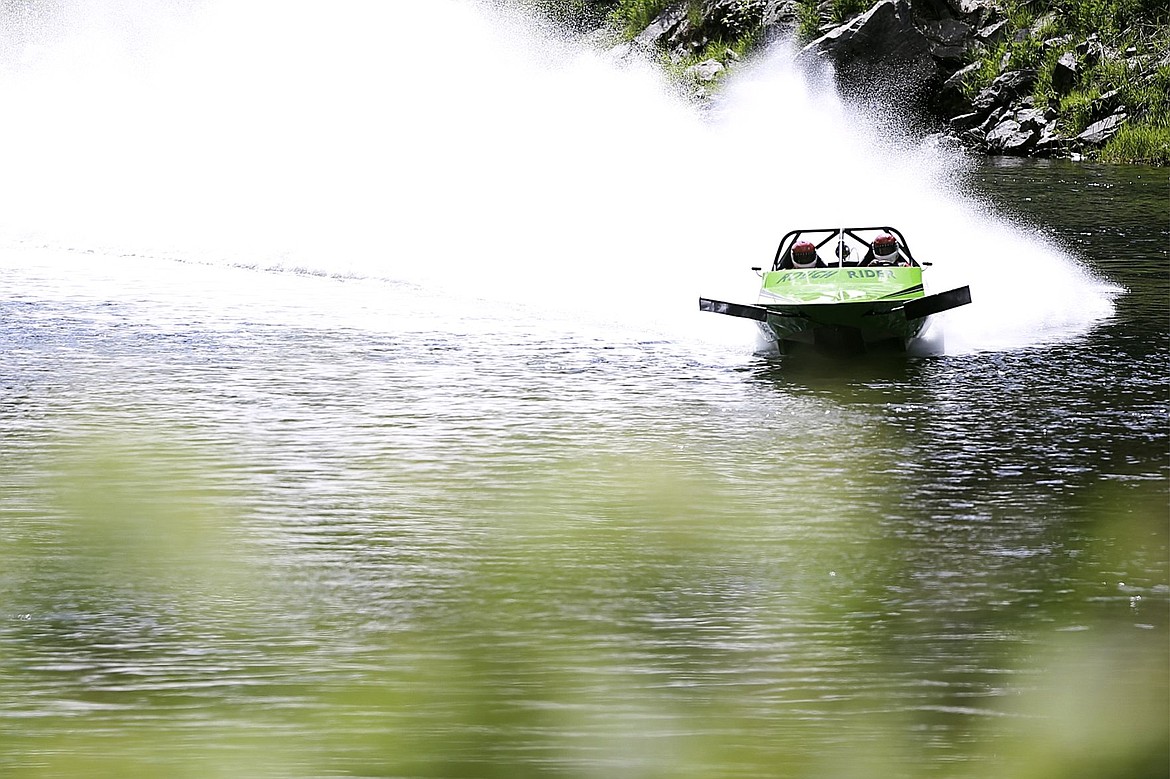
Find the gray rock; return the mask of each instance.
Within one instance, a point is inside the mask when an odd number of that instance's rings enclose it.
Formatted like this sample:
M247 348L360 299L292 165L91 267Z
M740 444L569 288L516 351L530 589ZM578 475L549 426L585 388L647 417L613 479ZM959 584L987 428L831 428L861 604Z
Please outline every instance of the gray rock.
M976 38L986 44L995 44L1004 38L1009 30L1009 21L1005 19L985 26L976 33Z
M1069 93L1076 85L1080 77L1078 60L1075 53L1070 51L1061 55L1055 64L1052 76L1052 87L1057 96L1063 96Z
M1048 128L1046 127L1032 148L1030 153L1040 156L1055 156L1064 153L1067 144L1065 139L1055 132L1054 128Z
M974 108L966 94L964 87L967 79L977 72L982 66L980 62L975 62L955 72L944 82L936 95L932 105L942 116L956 116L973 112Z
M982 62L974 62L957 71L948 78L944 83L944 87L962 88L968 78L978 72L982 67Z
M948 123L951 129L956 132L962 132L977 128L984 120L984 116L976 111L956 116L950 119Z
M941 72L931 53L932 43L915 25L910 5L906 0L880 0L869 11L846 24L835 28L806 46L801 53L801 58L823 58L832 62L843 85L861 89L887 84L891 75L901 76L905 82L901 86L910 88L940 78Z
M761 19L761 26L766 27L788 28L796 25L798 10L798 3L794 0L768 0L764 7Z
M636 48L652 49L666 46L672 37L676 37L682 27L687 24L687 15L685 5L668 7L640 33L634 38L633 43Z
M971 147L984 148L986 135L982 130L976 128L974 129L965 131L959 134L958 138L960 142Z
M1032 70L1021 70L1003 73L997 78L973 100L973 105L977 108L988 108L999 105L1006 105L1029 92L1035 84L1036 78L1036 72Z
M998 125L987 134L985 141L989 151L1011 154L1022 154L1038 139L1040 132L1038 128L1023 128L1019 122L1009 118Z
M990 20L999 14L999 10L983 0L960 0L959 7L959 16L975 26L980 27L986 25Z
M920 30L931 43L931 54L950 69L961 67L968 59L967 54L972 44L971 39L972 31L968 25L955 19L934 20L920 23Z
M979 128L984 134L988 133L1005 119L1009 116L1009 111L1005 108L1000 107L993 110L986 118Z
M1092 103L1090 109L1090 113L1094 121L1096 121L1114 114L1118 113L1121 108L1121 89L1115 89L1098 96Z
M997 123L987 134L985 139L989 148L997 151L1002 149L1007 139L1019 133L1020 129L1019 123L1012 119L1008 119Z
M1117 133L1129 117L1124 113L1118 113L1092 124L1075 139L1083 144L1095 146L1103 145Z
M1032 108L1028 108L1016 112L1015 119L1023 129L1032 130L1041 130L1047 124L1042 111Z
M689 77L696 81L701 83L710 82L716 79L725 69L724 65L717 60L713 59L709 59L689 67L683 72Z
M1096 34L1093 34L1076 47L1076 52L1086 66L1091 67L1098 64L1105 54L1105 47L1099 40Z
M963 45L972 35L971 27L963 22L955 19L944 19L940 20L923 22L920 27L922 33L930 40L947 45Z

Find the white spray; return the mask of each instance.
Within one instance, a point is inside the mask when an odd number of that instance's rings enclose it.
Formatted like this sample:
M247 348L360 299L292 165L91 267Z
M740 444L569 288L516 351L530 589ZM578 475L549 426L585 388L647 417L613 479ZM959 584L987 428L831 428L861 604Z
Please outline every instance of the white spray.
M0 234L103 252L102 262L121 254L418 282L460 294L533 301L602 317L627 316L678 332L721 332L713 316L696 312L699 294L751 303L757 281L749 266L767 264L779 236L789 228L894 223L909 237L917 257L933 260L933 289L971 283L975 305L944 315L949 351L998 348L1080 333L1110 313L1109 292L1066 254L994 214L947 183L960 159L872 129L864 116L841 104L823 78L808 78L793 68L791 52L781 45L733 78L713 110L703 111L677 96L654 66L616 62L531 23L456 0L401 3L348 0L328 5L270 0L216 0L173 8L112 2L58 10L45 19L5 18L10 57L0 78L0 97L13 120L0 126Z

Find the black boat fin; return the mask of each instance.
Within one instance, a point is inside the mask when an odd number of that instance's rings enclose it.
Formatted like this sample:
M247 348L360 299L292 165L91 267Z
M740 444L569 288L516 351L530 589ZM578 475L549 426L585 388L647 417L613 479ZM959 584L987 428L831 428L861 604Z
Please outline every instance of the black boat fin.
M906 319L911 320L923 318L971 303L971 298L969 285L958 288L908 301L903 307Z
M756 320L762 322L767 320L768 310L761 307L727 302L703 298L699 298L699 310Z

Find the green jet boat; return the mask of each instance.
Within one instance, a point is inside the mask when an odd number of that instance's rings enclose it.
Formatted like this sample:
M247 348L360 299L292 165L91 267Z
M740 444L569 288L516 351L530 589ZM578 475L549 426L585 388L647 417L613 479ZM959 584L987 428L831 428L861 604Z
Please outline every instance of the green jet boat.
M874 227L795 230L784 235L769 270L752 267L763 279L759 299L755 306L700 298L700 310L757 320L766 337L784 351L803 344L825 351L857 353L881 347L903 349L923 334L930 316L972 302L968 286L926 296L923 283L924 268L931 264L916 260L901 232L889 226Z

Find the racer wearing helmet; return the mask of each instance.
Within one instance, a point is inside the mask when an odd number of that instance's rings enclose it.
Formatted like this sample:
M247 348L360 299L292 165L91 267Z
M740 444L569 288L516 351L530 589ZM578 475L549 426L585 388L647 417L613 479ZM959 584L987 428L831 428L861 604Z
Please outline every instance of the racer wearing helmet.
M799 269L808 269L818 267L818 259L815 247L813 243L806 241L801 241L794 244L791 249L791 257L793 267Z
M867 265L903 265L908 264L903 257L899 249L897 241L894 236L888 233L884 233L875 238L871 246L871 257Z

